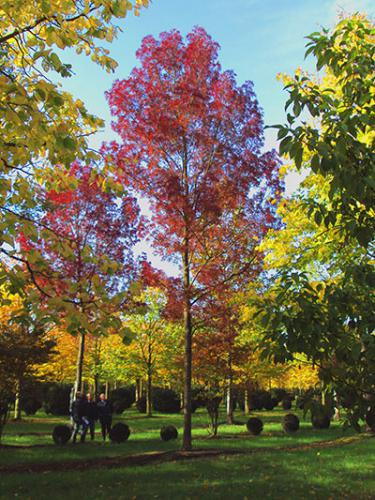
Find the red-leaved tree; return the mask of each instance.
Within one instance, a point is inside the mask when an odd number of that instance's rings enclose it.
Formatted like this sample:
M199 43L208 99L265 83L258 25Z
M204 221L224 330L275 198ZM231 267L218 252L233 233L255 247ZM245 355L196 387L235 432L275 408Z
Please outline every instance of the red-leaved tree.
M149 231L155 247L163 257L180 264L183 287L183 301L185 336L184 426L183 449L191 449L191 400L193 307L207 290L222 286L221 274L215 271L216 252L223 253L223 247L212 248L210 242L237 210L248 202L250 189L257 206L272 220L272 209L266 201L279 187L277 177L278 165L274 153L262 154L263 134L262 117L250 81L238 87L233 72L223 72L218 61L218 46L202 28L195 28L184 41L178 31L163 32L158 40L151 36L145 37L137 54L141 65L133 70L129 78L116 81L107 96L114 121L113 128L121 137L121 144L112 143L107 146L108 160L117 166L119 178L149 200L153 215ZM237 269L232 278L241 271Z
M28 266L36 286L44 297L46 306L63 318L68 331L81 337L77 357L76 390L81 390L81 385L85 338L87 332L99 335L107 328L122 325L117 317L119 302L114 299L124 293L134 276L135 264L132 248L138 240L138 229L140 222L139 209L134 197L123 196L120 203L113 193L103 191L103 177L91 167L74 162L69 172L70 187L63 187L59 192L51 191L45 193L44 198L45 213L41 220L37 241L32 241L22 233L19 238L20 247Z

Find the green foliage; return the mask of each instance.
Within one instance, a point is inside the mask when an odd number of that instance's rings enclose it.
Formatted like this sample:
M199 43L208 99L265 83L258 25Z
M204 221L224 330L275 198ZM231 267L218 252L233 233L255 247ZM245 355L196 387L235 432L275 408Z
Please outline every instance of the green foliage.
M171 425L167 425L169 426L163 426L160 431L160 436L163 441L168 441L172 440L177 439L178 435L178 432L175 426Z
M69 440L71 436L71 428L66 425L58 425L54 427L52 435L53 440L55 444L60 445L65 445Z
M69 415L70 411L70 406L71 386L63 384L56 384L52 383L46 385L44 396L43 407L47 414L58 415Z
M262 432L263 428L263 424L262 420L256 417L253 417L247 420L246 427L250 434L254 435L258 435Z
M299 419L297 415L291 414L286 414L283 419L282 424L284 431L288 433L293 433L299 430L300 423Z
M130 430L128 425L121 422L117 422L111 429L109 435L111 441L118 444L125 442L129 437L130 433Z
M118 414L120 414L131 406L135 401L135 391L134 387L120 387L122 388L115 389L110 392L110 400L113 405L113 411Z
M328 227L340 216L342 229L365 247L369 246L375 232L375 198L374 143L375 135L372 129L375 118L374 107L375 92L373 82L375 47L373 41L373 23L362 16L357 15L341 20L330 33L327 29L310 35L306 55L313 54L316 59L317 70L324 70L326 76L320 81L298 70L293 79L287 79L286 86L289 96L285 107L288 112L286 125L279 125L280 152L289 156L294 162L297 168L308 165L314 173L319 173L328 181L330 205L310 205L309 213L314 216L316 224ZM310 114L311 120L306 119Z
M152 405L154 410L163 413L179 413L181 408L181 402L179 397L177 393L171 389L169 389L154 387L152 393Z
M89 113L81 100L75 99L58 84L53 82L58 78L67 78L73 74L73 67L63 62L63 50L71 48L79 54L83 53L109 72L114 70L117 64L109 55L108 49L102 43L113 41L120 29L116 22L133 9L137 15L142 6L147 6L149 0L101 0L87 1L55 0L51 1L37 0L31 2L2 0L0 10L0 128L0 254L13 258L13 264L20 264L16 237L21 233L31 239L37 239L36 229L42 226L40 220L43 207L40 201L43 190L62 190L69 186L68 169L71 163L78 158L87 161L98 159L98 155L88 148L88 137L103 127L103 120ZM14 265L1 268L0 279L8 278L17 292L25 286L25 271L31 269Z

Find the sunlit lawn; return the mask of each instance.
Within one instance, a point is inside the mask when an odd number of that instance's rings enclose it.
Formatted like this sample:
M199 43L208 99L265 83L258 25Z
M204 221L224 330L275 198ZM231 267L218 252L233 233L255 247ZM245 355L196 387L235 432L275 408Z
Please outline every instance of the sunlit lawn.
M282 431L280 422L285 411L277 408L271 412L259 412L254 414L264 419L264 430L261 436L253 437L248 434L244 425L248 417L239 412L234 418L243 425L220 425L218 439L209 439L206 414L202 409L194 415L194 447L239 450L240 454L210 458L161 463L139 467L103 468L97 470L57 472L22 474L1 473L1 467L20 464L63 462L121 456L156 451L176 450L181 447L182 415L158 415L148 418L132 410L127 411L117 419L128 423L132 432L128 441L120 445L101 442L99 428L94 442L58 447L52 443L51 434L53 427L59 423L69 423L66 418L51 418L42 414L7 425L3 439L3 444L16 446L0 448L0 498L22 497L31 498L81 498L79 491L85 487L85 498L286 498L375 498L375 439L367 439L343 446L340 442L334 447L305 449L287 452L286 447L297 447L319 441L334 440L355 435L353 431L343 432L339 423L334 422L329 430L314 430L308 420L303 421L301 415L301 430L291 436ZM179 440L165 443L159 437L160 428L167 423L175 425L179 431ZM45 445L24 447L19 445Z

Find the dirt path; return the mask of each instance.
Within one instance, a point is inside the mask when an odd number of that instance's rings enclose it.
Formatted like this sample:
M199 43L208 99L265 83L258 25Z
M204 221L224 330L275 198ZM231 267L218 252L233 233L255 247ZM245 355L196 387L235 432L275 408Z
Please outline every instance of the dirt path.
M191 451L178 451L150 452L126 456L112 457L105 457L82 460L74 460L62 462L57 462L26 464L16 464L0 467L0 474L25 473L43 473L57 471L84 470L100 468L123 467L147 465L155 463L215 457L219 456L242 455L250 455L262 453L268 453L284 451L289 452L294 452L302 450L317 449L321 449L352 444L375 437L375 435L365 435L356 436L326 441L321 441L303 445L291 446L283 446L271 448L255 448L250 450L236 449L198 449Z

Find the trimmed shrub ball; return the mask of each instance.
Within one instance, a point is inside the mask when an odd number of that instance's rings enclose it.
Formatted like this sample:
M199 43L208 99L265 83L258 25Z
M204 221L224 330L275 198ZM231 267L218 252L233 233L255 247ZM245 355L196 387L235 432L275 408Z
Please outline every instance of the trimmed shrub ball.
M285 410L290 410L292 406L292 402L290 398L287 398L282 400L282 408Z
M120 414L131 406L135 401L135 391L134 387L122 387L111 391L110 396L110 400L113 404L113 411L118 414Z
M313 415L311 419L312 424L315 429L327 429L330 427L330 423L331 421L329 416L327 415L319 414L321 415Z
M366 414L365 419L367 425L370 430L375 433L375 407L373 407L369 409Z
M72 432L70 427L66 425L58 425L54 427L52 435L53 441L58 445L64 445L69 441Z
M26 400L22 403L22 408L26 414L27 416L34 415L42 406L42 401L41 401L37 399L30 398Z
M62 384L50 383L52 384L46 384L46 390L44 394L43 405L44 409L47 414L58 415L69 415L71 387L70 385Z
M166 425L168 426L163 426L160 431L160 436L163 441L167 441L175 439L177 439L178 435L178 432L176 428L172 425Z
M110 440L115 443L121 443L125 442L128 438L130 434L130 430L128 425L123 423L116 423L111 429L109 433Z
M299 419L296 415L292 414L288 414L284 416L283 423L283 428L285 432L296 432L299 428L299 423L300 425Z
M155 387L152 394L152 402L154 410L163 413L179 413L181 408L181 402L179 397L177 393L170 389Z
M250 434L254 435L258 435L262 432L263 428L263 422L259 418L253 417L248 420L246 425L248 430Z
M136 407L139 412L142 413L146 413L146 398L147 397L143 396L136 402Z

